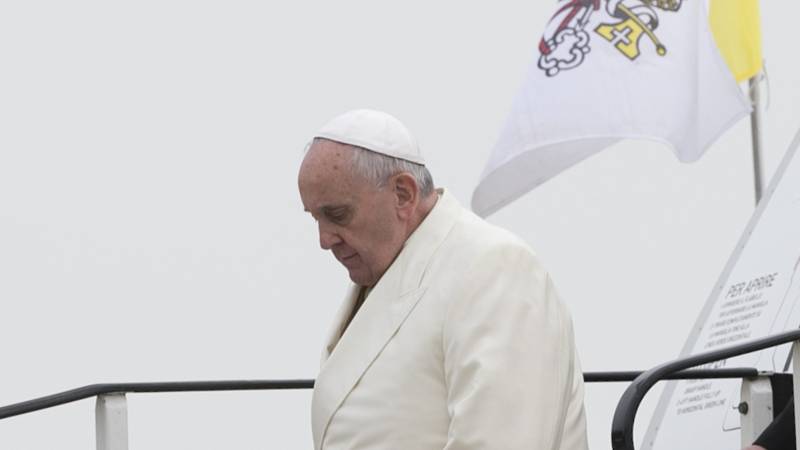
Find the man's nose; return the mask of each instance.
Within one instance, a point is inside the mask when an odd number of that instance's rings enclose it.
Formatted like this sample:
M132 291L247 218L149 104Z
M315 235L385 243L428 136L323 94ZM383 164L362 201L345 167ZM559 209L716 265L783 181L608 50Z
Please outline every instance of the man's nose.
M319 229L320 247L325 250L329 250L335 245L342 241L338 234L332 231L325 228L320 223Z

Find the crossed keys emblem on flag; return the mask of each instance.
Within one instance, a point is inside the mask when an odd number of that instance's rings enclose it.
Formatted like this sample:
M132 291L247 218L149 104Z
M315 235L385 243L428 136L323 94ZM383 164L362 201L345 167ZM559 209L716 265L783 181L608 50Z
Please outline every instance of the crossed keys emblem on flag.
M636 60L642 53L642 41L645 36L652 42L657 55L662 57L667 54L667 48L655 34L659 24L659 11L678 12L683 0L560 0L566 3L558 9L548 25L539 45L540 55L538 67L544 71L548 77L552 77L564 70L573 69L581 65L590 51L591 34L587 30L592 17L595 13L604 15L593 31L602 37L630 60Z
M641 20L639 16L630 9L620 3L617 7L616 11L627 17L623 21L616 24L601 24L594 30L600 35L613 44L621 52L630 59L634 60L640 55L639 42L643 35L647 35L652 40L656 47L657 54L660 56L666 55L666 48L654 34L655 25L652 29L648 24Z

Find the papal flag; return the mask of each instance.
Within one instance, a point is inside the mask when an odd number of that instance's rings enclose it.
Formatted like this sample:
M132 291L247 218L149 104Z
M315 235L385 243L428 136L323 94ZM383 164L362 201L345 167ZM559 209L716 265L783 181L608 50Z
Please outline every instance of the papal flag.
M727 129L750 111L750 105L719 52L712 37L703 1L675 0L560 0L536 50L534 59L473 195L471 208L480 215L487 216L564 170L622 139L644 139L664 142L682 162L695 161Z

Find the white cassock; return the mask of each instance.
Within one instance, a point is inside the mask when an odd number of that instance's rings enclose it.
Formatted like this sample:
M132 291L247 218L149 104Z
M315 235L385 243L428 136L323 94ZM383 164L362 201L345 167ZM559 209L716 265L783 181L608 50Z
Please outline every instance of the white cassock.
M509 232L491 225L459 205L448 193L441 191L437 204L408 240L396 259L373 289L343 335L360 289L353 285L338 314L323 354L321 371L315 385L312 404L313 437L315 450L517 450L582 450L587 448L582 374L576 352L570 314L559 299L550 278L527 245Z

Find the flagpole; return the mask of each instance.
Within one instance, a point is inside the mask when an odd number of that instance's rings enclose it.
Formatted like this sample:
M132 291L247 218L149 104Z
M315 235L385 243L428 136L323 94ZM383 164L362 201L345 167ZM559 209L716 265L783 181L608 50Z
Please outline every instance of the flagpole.
M756 75L749 79L749 89L752 106L751 121L751 131L755 190L756 204L757 206L762 197L764 188L764 179L762 159L762 151L764 142L762 133L763 129L763 120L762 101L760 81L764 71L760 71ZM788 371L794 355L795 351L790 351L787 356L783 369L784 373ZM800 440L800 433L797 438Z
M760 72L749 80L749 89L752 106L751 121L751 131L754 175L755 193L756 205L762 197L764 188L764 177L762 159L762 151L764 142L762 133L763 129L763 123L761 85L760 81L762 73Z

